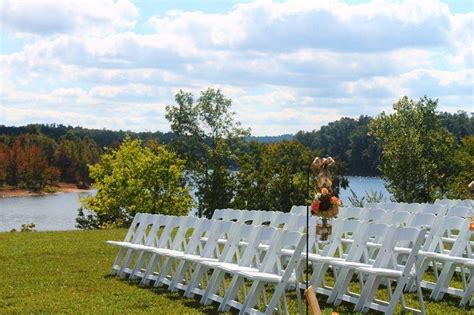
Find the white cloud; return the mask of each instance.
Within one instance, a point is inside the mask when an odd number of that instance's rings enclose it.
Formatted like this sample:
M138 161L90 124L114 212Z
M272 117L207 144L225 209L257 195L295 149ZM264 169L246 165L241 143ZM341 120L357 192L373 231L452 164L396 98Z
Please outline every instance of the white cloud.
M356 5L351 5L335 1L289 1L282 3L274 3L267 1L258 1L254 3L240 5L228 13L220 14L207 14L200 12L173 12L165 16L153 16L148 23L153 25L158 33L174 34L192 39L197 45L208 47L249 50L278 51L287 51L302 47L320 48L341 51L381 51L400 48L423 47L434 47L446 45L449 40L449 11L447 5L434 1L404 1L397 3L377 1Z
M238 5L228 12L210 14L202 12L175 11L145 19L137 14L143 11L129 1L98 0L94 1L8 1L2 2L2 27L28 43L11 53L1 55L0 123L54 122L88 126L142 130L169 130L169 125L164 117L164 105L174 103L174 94L180 89L193 92L195 96L208 87L221 88L227 96L233 99L234 108L243 124L252 128L255 134L278 134L313 129L343 116L373 115L391 108L392 103L404 95L416 98L425 95L440 99L443 108L469 110L474 102L473 61L474 13L452 14L446 5L438 1L374 1L356 5L335 1L309 1L297 0L278 3L263 1ZM152 26L152 31L145 34L136 31L143 25Z
M87 34L99 34L110 33L117 29L130 29L135 25L138 14L137 8L128 0L83 0L79 1L65 0L41 0L29 1L21 0L17 1L13 0L3 0L1 6L2 15L1 24L7 30L21 36L30 35L46 36L65 33Z

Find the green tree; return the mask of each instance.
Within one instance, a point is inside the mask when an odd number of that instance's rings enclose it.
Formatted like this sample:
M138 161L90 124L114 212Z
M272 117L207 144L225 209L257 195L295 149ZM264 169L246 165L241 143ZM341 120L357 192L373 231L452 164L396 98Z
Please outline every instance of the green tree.
M229 207L233 194L233 175L230 168L236 159L243 137L248 135L249 131L242 128L234 118L235 113L231 111L232 101L225 97L220 90L206 89L195 102L192 94L180 91L175 95L176 105L166 106L166 117L170 122L172 131L176 134L176 138L171 142L172 147L178 152L179 156L185 159L193 182L197 189L196 195L199 201L198 209L200 213L210 217L215 209Z
M87 165L92 164L96 164L99 160L101 151L94 140L86 136L85 138L81 139L77 137L69 136L61 138L54 154L56 163L61 171L61 181L68 182L77 183L82 186L89 187L90 181Z
M371 176L378 175L377 167L379 162L380 153L380 149L374 141L368 134L368 124L372 119L367 116L361 116L357 119L344 117L327 125L323 126L318 130L314 130L310 132L299 131L295 136L296 141L297 140L312 150L318 149L322 156L331 156L338 161L338 167L346 169L348 174L355 175Z
M133 140L126 138L120 148L103 154L101 162L90 167L90 176L96 182L92 185L97 191L96 195L81 199L81 205L93 214L86 218L84 213L80 210L78 221L80 227L92 227L101 228L111 226L120 226L128 224L131 218L138 212L183 215L187 214L192 205L192 200L188 190L185 186L185 179L183 174L184 166L184 161L177 158L176 154L167 150L164 146L153 146L153 150L144 146L141 140Z
M232 205L237 208L248 209L258 209L288 212L293 205L302 204L306 204L307 194L307 173L309 164L312 156L310 150L297 141L284 141L279 143L269 144L263 144L255 142L250 143L248 147L247 152L239 157L239 163L240 169L237 175L236 194Z
M431 202L447 190L447 178L449 174L449 158L453 151L454 138L442 125L436 110L438 101L425 97L416 102L405 97L394 104L394 114L388 114L383 112L370 123L370 132L382 146L383 150L381 165L382 176L386 182L387 189L391 192L397 201L410 202Z
M456 199L472 199L472 196L469 191L468 186L474 179L474 136L469 136L462 139L460 147L455 152L452 161L453 175L449 181L449 190L448 197Z

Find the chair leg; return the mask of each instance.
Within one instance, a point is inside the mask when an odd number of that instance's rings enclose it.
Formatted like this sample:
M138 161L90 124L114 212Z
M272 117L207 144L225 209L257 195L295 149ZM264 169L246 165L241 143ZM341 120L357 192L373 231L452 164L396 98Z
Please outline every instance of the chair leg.
M195 269L188 284L187 288L184 294L185 297L189 297L190 298L194 296L194 290L199 284L203 277L203 275L206 270L201 264L197 264Z
M276 287L274 291L274 293L270 302L267 306L267 308L265 314L273 314L276 307L280 298L283 296L284 300L285 299L284 295L285 289L285 287L283 283L279 283Z
M129 279L132 280L138 278L138 274L140 270L143 263L143 262L146 252L142 251L144 252L140 252L139 257L132 272L130 274Z
M177 284L181 282L182 281L186 271L186 268L188 264L188 262L184 260L180 261L180 262L176 272L175 273L174 277L172 279L170 284L168 288L169 291L174 291L176 288Z
M225 273L220 271L219 269L215 269L209 281L205 292L202 297L200 301L200 303L206 305L210 304L212 300L209 298L217 292L218 288L218 284L221 282L225 275Z
M366 304L371 302L377 291L379 283L380 283L381 279L375 275L369 275L366 280L361 292L358 300L355 306L354 311L358 312L363 310ZM362 273L358 276L362 277Z
M461 308L462 307L466 306L469 302L474 291L474 268L472 268L470 274L471 274L469 282L465 289L465 291L460 303Z
M331 303L335 305L336 305L340 304L342 300L341 301L342 296L346 293L347 288L351 280L354 273L355 272L351 269L347 268L339 268L340 270L336 281L334 285L334 288L331 294L328 298L327 303Z
M421 275L416 274L418 275L415 276L416 282L416 287L418 298L420 305L421 314L423 315L426 313L424 299L423 300L423 295L421 287Z
M225 294L223 299L218 309L221 312L226 311L230 308L228 305L229 301L233 300L237 297L239 289L239 288L243 283L244 282L243 278L236 275L234 275L229 286L229 288Z
M399 279L396 287L388 306L386 310L386 314L393 314L395 310L395 308L403 293L403 290L405 286L406 282L401 279Z
M243 314L247 313L247 309L252 309L258 300L261 291L262 291L263 287L263 283L260 281L254 281L249 292L249 293L245 299L242 308L239 313L243 315Z
M449 284L451 280L455 270L455 267L453 263L449 262L447 262L443 267L435 286L430 296L430 298L436 301L440 300L443 297L446 290L449 286Z
M124 277L125 279L126 275L125 268L126 270L129 266L132 260L133 256L133 251L129 249L126 254L124 260L124 262L121 267L118 273L119 277L123 279Z
M111 274L117 274L120 269L120 267L119 270L114 269L115 266L119 265L119 264L123 257L125 250L123 248L119 248L119 250L115 259L111 270Z
M156 254L152 254L152 255L148 263L144 274L141 280L140 285L141 286L148 286L150 282L149 276L152 274L153 274L157 264L158 264L157 261L158 258Z
M157 279L154 284L154 287L161 287L163 284L163 279L167 277L168 273L168 271L171 267L172 262L173 264L173 259L166 257L164 263L163 261L162 267L160 271Z

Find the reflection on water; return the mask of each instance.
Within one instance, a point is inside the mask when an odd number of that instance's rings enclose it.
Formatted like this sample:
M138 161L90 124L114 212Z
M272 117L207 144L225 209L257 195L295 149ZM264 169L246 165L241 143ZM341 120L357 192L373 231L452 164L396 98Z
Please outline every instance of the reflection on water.
M19 230L22 224L29 223L35 223L37 230L70 230L75 229L75 219L77 215L77 210L79 206L79 197L93 193L83 193L72 192L70 193L61 193L43 196L10 197L6 198L0 198L0 231L9 231L13 228ZM383 181L379 178L355 177L349 177L350 187L360 197L364 196L366 191L382 191L388 202L390 196L383 185ZM350 205L348 198L351 195L349 190L343 190L340 197L345 205Z

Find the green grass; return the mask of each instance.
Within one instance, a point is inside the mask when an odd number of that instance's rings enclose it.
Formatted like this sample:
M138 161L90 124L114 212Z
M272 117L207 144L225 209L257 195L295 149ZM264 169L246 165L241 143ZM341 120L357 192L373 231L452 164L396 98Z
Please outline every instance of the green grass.
M116 254L116 249L104 243L107 239L122 240L126 232L124 229L101 231L34 232L28 233L0 233L0 313L112 313L201 314L217 314L217 305L201 306L196 299L183 298L181 293L171 293L164 289L141 288L136 284L109 276L109 271ZM462 314L470 311L458 308L459 298L447 297L442 302L433 302L426 299L427 314ZM354 305L344 303L334 309L340 313L350 312ZM324 303L325 298L321 296L320 303L327 314L333 310ZM409 304L415 304L414 295L407 295ZM290 304L292 312L297 311L293 300ZM294 292L289 296L296 300ZM387 295L381 290L380 295ZM424 299L428 298L428 291Z

